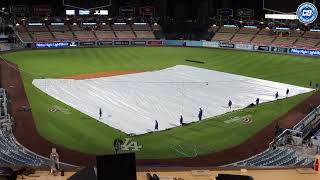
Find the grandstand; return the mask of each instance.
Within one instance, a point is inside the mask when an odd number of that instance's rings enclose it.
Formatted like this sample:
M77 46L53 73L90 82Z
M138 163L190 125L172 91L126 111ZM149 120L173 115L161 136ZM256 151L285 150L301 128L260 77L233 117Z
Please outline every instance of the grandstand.
M257 35L252 39L252 43L260 45L271 45L271 44L275 38L275 37L267 35Z
M277 147L276 149L272 149L270 148L263 152L257 155L243 161L238 162L224 167L280 167L282 166L285 167L289 167L289 166L293 167L297 166L312 167L314 163L314 162L313 158L308 157L304 157L300 152L293 148L287 147Z
M257 34L260 30L261 29L255 28L242 28L237 32L240 34L253 34L253 35Z
M312 130L319 125L320 121L320 105L306 116L297 124L290 131L289 129L284 131L270 143L270 148L260 153L245 160L227 165L224 167L282 167L280 166L288 167L292 166L293 167L300 166L309 167L313 167L314 163L314 156L318 153L317 147L312 147L302 146L302 140L307 137ZM316 132L314 136L318 136Z
M62 41L72 41L76 40L83 41L108 40L119 39L156 39L156 33L161 35L161 27L158 25L152 25L152 27L148 24L131 24L133 25L125 24L112 24L114 25L104 24L100 25L96 28L88 28L90 29L83 28L78 25L51 25L53 24L47 26L43 25L39 26L27 26L27 29L24 25L14 26L14 30L22 42L39 42Z
M151 31L135 31L135 32L137 39L155 39L155 36L153 32Z
M125 24L113 24L112 27L113 30L116 31L132 31L131 27L129 26L131 25Z
M220 33L216 33L212 39L214 41L230 41L234 35L233 33L222 33L218 32Z
M235 33L240 29L237 27L227 27L224 26L220 27L221 28L217 31L220 33Z
M75 40L75 38L72 32L73 31L64 31L60 32L52 32L52 33L56 40L61 41L71 41Z
M236 34L235 34L231 41L235 42L246 43L250 43L254 37L254 34L244 34L238 33Z
M50 32L32 32L30 33L33 38L34 41L37 42L42 42L53 41L54 39L54 38Z
M0 135L0 166L6 166L10 165L15 166L19 166L42 167L50 167L50 161L48 158L40 156L32 152L24 147L19 143L17 141L13 135L12 130L12 126L14 126L14 119L10 115L8 109L8 102L9 102L7 97L6 90L0 87L0 120L1 124ZM62 168L70 167L70 165L62 163Z
M104 24L99 26L99 30L104 31L112 31L111 26L108 24Z
M306 31L303 36L305 38L311 38L320 39L320 32Z
M132 30L135 31L151 31L151 28L149 24L133 24L132 26Z
M26 28L29 32L44 32L48 31L47 27L45 27L47 26L42 24L40 25L27 25Z
M116 38L116 37L113 31L98 31L100 30L93 32L95 33L98 40L111 40Z
M134 39L136 38L135 34L131 31L115 31L116 37L119 39Z
M297 39L296 37L277 37L273 42L272 44L274 45L286 47L290 47L293 46L294 42L295 43Z
M95 41L96 39L95 35L94 35L93 31L87 31L83 30L85 31L74 31L75 36L78 40L83 41Z
M64 25L48 25L49 30L52 32L65 32L70 30L69 27L70 26Z
M318 43L319 45L320 39L316 39L308 38L300 37L300 39L299 37L294 45L296 47L309 48L313 49L314 47L315 49Z

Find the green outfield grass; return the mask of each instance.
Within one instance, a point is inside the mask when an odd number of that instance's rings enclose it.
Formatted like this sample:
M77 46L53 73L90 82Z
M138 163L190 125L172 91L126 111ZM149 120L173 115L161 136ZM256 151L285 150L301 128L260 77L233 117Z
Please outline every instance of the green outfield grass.
M22 71L24 84L32 109L38 130L42 136L54 143L59 144L71 149L92 154L104 154L113 152L113 139L121 135L123 139L126 135L95 120L46 95L31 84L33 79L44 77L49 78L57 78L65 76L114 70L140 70L144 71L160 69L183 64L269 80L308 87L310 81L320 82L319 72L320 68L320 58L261 53L213 49L180 48L160 47L150 48L142 47L132 48L126 47L124 48L111 48L65 49L16 52L3 55L5 58L17 64ZM192 156L196 154L205 154L229 148L239 144L247 139L269 124L278 117L312 94L308 93L284 100L263 104L258 107L230 113L185 127L180 127L167 131L139 136L134 138L143 146L143 150L137 153L138 158L166 158ZM229 124L223 123L232 117L253 115L253 123L247 125L238 122ZM57 113L49 113L48 109L55 105L68 109L71 114ZM185 59L201 60L207 62L204 64L187 63Z

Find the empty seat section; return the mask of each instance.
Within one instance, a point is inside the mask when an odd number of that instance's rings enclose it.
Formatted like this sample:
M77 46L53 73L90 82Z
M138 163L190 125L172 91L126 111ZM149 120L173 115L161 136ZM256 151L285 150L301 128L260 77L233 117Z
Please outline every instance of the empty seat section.
M96 37L97 35L98 40L111 40L116 38L114 32L112 31L95 31Z
M239 28L235 27L221 27L218 32L221 33L236 33L237 32Z
M107 25L101 25L99 28L99 30L104 31L112 31L112 30L109 24L105 24Z
M43 42L50 41L54 40L54 39L50 32L32 32L31 35L32 35L35 42Z
M303 37L308 38L315 38L320 39L320 32L318 32L306 31L304 35L303 36Z
M254 36L253 34L235 34L235 35L232 39L233 42L239 42L246 43L250 43Z
M273 43L273 45L283 46L287 47L291 47L293 44L297 39L298 38L292 37L277 37Z
M69 40L73 40L75 39L71 31L66 31L64 32L53 32L53 34L56 40L60 41Z
M266 45L267 45L271 44L274 39L274 38L273 36L265 35L256 35L252 41L251 42L255 44Z
M230 41L233 36L233 33L216 33L212 39L212 40L219 41Z
M243 34L257 34L259 31L259 29L255 28L241 28L238 33Z
M133 24L132 27L133 30L136 31L151 31L151 28L149 24L141 25Z
M261 35L272 35L273 34L272 31L271 31L268 29L261 29L258 34Z
M155 39L155 36L153 32L151 31L137 31L135 32L138 39Z
M136 38L132 31L115 31L117 38L122 39L135 39Z
M68 29L70 28L66 25L50 25L48 26L50 30L50 31L55 32L62 32L70 30Z
M112 27L114 31L131 31L131 30L130 26L126 24L122 24L118 25L119 24L113 24Z
M77 25L70 25L70 29L73 31L81 31L82 29Z
M96 40L96 38L93 32L91 31L74 31L75 35L78 40L85 41L91 41Z
M48 31L47 27L44 25L30 25L32 26L29 25L25 27L29 30L27 31L34 32L41 32Z
M289 36L292 37L301 37L304 33L304 31L291 30L290 32L289 30Z
M320 41L320 39L303 38L302 38L298 38L297 42L293 45L296 47L305 48L315 48Z

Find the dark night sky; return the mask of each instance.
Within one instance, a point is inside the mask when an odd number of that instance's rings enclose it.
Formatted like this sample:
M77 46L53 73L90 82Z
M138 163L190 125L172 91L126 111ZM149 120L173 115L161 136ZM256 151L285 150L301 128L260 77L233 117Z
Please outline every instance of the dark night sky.
M223 8L230 8L235 10L242 8L247 8L254 9L257 14L263 14L262 7L263 9L263 0L209 0L213 3L211 3L211 8L207 8L211 12L210 16L215 15L216 9ZM198 12L202 10L207 4L208 0L173 0L167 0L168 4L168 14L176 14L177 9L182 10L187 15L193 13L195 17ZM309 1L313 0L265 0L267 8L274 9L282 11L291 12L295 11L298 5L302 2ZM52 8L57 9L63 10L62 5L62 0L0 0L0 6L7 4L20 4L37 5L50 4ZM162 0L112 0L113 7L115 12L118 7L125 5L129 3L138 4L151 4L154 2L153 4L160 4ZM104 5L107 0L65 0L67 1L74 2L77 6L81 6L81 4L84 6L99 6ZM316 0L318 8L320 4L320 0Z
M253 8L257 9L262 7L262 1L264 0L212 0L214 5L217 7L224 7L235 8L235 9L243 7ZM0 0L0 2L3 6L4 3L17 4L44 4L48 3L53 4L62 4L62 0ZM267 3L279 8L284 9L289 6L297 3L293 3L295 2L299 2L298 3L308 1L309 0L265 0ZM68 1L73 2L77 4L92 4L90 5L98 4L102 4L106 1L109 1L107 0L65 0ZM140 2L150 2L153 0L111 0L116 4L122 4L127 2L131 2L135 3ZM179 0L178 1L183 1L184 3L188 3L195 0ZM177 0L168 0L168 2L176 1ZM196 0L197 1L202 1L200 0ZM162 0L157 0L160 1Z

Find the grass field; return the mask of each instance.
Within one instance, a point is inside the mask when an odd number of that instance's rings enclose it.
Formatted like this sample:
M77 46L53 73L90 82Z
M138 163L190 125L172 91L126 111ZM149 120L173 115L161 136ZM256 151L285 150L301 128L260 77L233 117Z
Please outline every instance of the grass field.
M320 82L319 70L320 66L320 58L261 53L213 49L178 48L162 47L148 48L144 47L134 48L124 47L126 48L64 49L17 52L3 55L5 58L17 64L21 70L26 91L31 105L38 130L42 136L54 143L59 144L71 149L92 154L102 154L114 152L112 146L114 138L121 136L123 139L126 135L114 129L102 124L48 96L31 85L32 80L40 77L53 78L88 73L101 72L115 70L139 70L143 71L156 70L182 64L194 66L242 75L285 83L308 87L310 81ZM312 94L308 93L287 99L265 104L255 108L230 113L188 126L163 132L139 136L134 138L138 143L143 145L142 151L137 153L138 158L142 159L153 158L166 158L192 156L196 154L204 154L232 147L244 141L272 122L276 118L283 114ZM227 124L223 122L233 117L251 115L254 121L250 124L237 123ZM49 113L48 109L55 105L66 108L71 112L70 114L58 113ZM203 60L206 64L195 64L186 62L185 59Z

